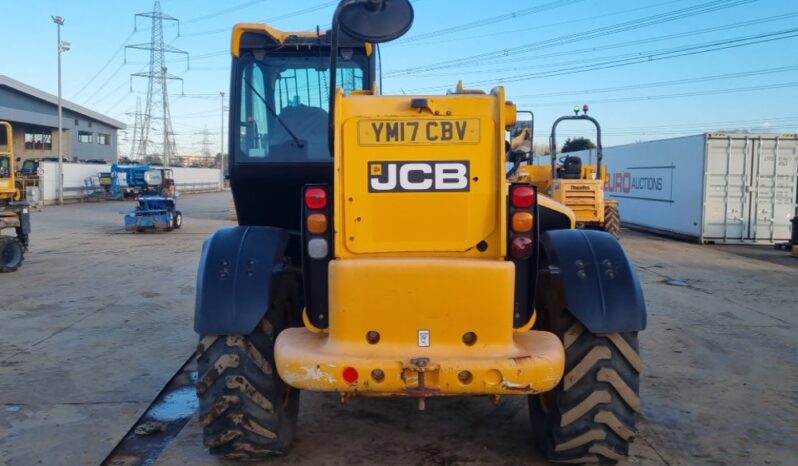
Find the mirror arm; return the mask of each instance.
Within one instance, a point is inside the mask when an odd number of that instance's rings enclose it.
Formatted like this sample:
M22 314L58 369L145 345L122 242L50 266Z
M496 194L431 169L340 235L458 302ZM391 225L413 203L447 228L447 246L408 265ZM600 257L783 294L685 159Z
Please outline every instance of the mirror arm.
M358 0L346 0L339 3L334 13L332 22L330 44L330 81L329 104L328 141L330 156L334 158L335 122L335 107L337 87L338 45L338 40L340 31L339 20L340 12L349 5L356 2Z

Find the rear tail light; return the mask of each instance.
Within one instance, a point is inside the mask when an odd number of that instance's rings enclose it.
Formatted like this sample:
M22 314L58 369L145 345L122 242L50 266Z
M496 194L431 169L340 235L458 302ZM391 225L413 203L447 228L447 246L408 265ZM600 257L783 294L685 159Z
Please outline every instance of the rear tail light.
M513 258L520 259L527 259L531 257L534 251L534 244L532 239L528 237L524 236L520 236L513 239L511 243L511 251Z
M530 186L516 186L513 190L511 195L513 207L520 208L527 208L531 207L534 203L535 199L535 193L534 189Z
M307 247L308 255L313 259L323 259L327 257L329 252L329 245L326 239L320 238L314 238L308 241Z
M327 193L325 189L318 187L310 187L305 192L305 202L307 207L314 210L324 209L327 205Z
M300 219L301 228L302 254L301 261L305 287L304 297L308 327L312 326L321 329L327 329L329 324L328 275L328 262L335 257L334 231L333 192L328 184L305 185L300 202L302 213ZM355 381L357 376L355 371Z
M312 213L307 218L307 231L312 234L322 234L327 231L328 223L326 214L316 213Z
M532 318L536 301L538 257L538 237L540 225L536 224L536 219L539 215L537 191L533 185L518 183L510 186L507 204L508 209L507 222L508 237L506 257L513 261L516 270L515 279L513 327L517 330L531 327Z
M527 212L515 212L512 217L512 228L514 232L519 233L526 233L531 231L533 226L533 217L531 213Z
M535 221L537 193L533 186L525 184L515 184L510 187L509 198L509 249L508 254L514 261L525 261L531 258L535 253L536 228Z
M352 367L346 367L343 371L342 376L344 380L348 383L353 383L357 381L359 376L359 375L356 369Z

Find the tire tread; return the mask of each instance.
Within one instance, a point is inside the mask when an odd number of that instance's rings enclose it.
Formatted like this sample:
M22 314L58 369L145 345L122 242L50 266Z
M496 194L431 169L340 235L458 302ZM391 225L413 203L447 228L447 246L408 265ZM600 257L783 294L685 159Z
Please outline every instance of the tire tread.
M539 428L539 443L550 461L561 463L603 463L612 464L627 457L630 443L634 440L636 415L640 410L639 383L640 363L636 333L593 334L569 315L569 320L550 330L560 335L566 347L566 366L563 381L553 392L530 398L530 407L533 423L546 424L543 428ZM548 407L548 411L542 410L543 403ZM546 397L546 404L540 397Z
M604 215L604 230L613 235L616 239L620 239L621 233L621 225L620 214L617 205L605 204Z
M200 402L199 424L203 427L203 440L210 453L237 460L255 460L285 454L293 438L296 425L299 391L286 386L274 369L274 342L276 336L289 320L290 313L296 310L298 299L296 279L277 274L273 280L274 294L269 312L249 335L204 336L200 340L197 350L198 370L201 376L197 384L197 392Z

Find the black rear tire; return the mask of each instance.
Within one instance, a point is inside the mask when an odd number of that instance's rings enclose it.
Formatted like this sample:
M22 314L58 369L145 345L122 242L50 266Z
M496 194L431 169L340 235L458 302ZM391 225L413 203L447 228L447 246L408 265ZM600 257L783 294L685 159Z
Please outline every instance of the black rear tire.
M544 319L544 329L552 331L562 339L566 354L565 375L559 385L552 391L529 397L530 414L538 446L550 461L568 463L599 463L612 464L627 457L630 443L634 440L636 417L640 409L639 386L640 362L637 332L602 334L593 334L563 309L559 314Z
M21 265L24 260L24 246L17 238L8 236L0 236L0 273L6 273L16 271Z
M292 315L298 311L298 286L296 278L286 275L276 275L272 284L273 290L270 309L252 333L244 335L203 336L197 350L198 371L200 375L197 385L197 393L200 403L199 423L203 428L204 444L212 454L240 460L255 460L285 454L291 445L297 424L300 392L281 380L275 368L274 355L274 343L279 332L290 325Z
M617 205L605 204L604 215L604 230L613 235L616 239L620 239L621 233L621 227L620 214Z

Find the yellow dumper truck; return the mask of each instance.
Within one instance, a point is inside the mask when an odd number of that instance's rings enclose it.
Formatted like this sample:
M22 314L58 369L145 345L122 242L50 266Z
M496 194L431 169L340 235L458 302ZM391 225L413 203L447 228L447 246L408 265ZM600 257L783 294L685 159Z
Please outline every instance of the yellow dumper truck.
M517 175L511 179L518 182L527 182L535 185L539 190L572 210L575 216L577 228L604 230L620 239L621 222L617 201L606 200L604 189L607 179L606 167L602 166L603 152L601 140L601 128L598 121L587 114L589 108L584 104L581 115L579 105L574 108L575 115L562 116L553 123L550 139L551 166L527 164L517 168ZM574 155L561 155L558 159L556 130L559 124L570 120L589 121L595 125L597 134L596 164L583 164L581 157Z

